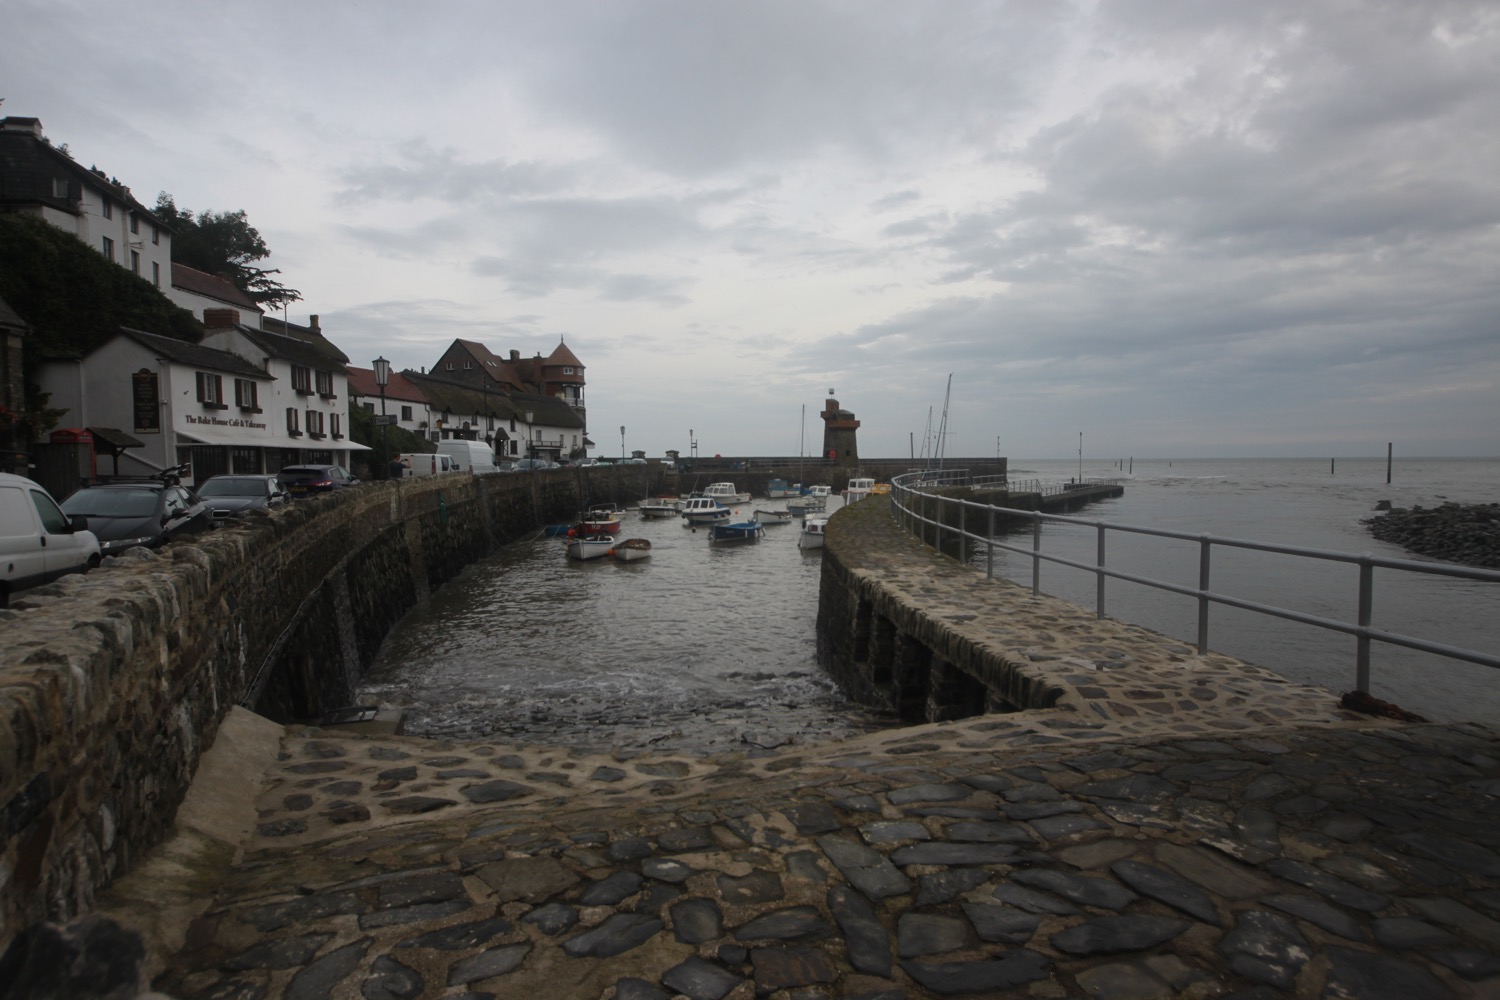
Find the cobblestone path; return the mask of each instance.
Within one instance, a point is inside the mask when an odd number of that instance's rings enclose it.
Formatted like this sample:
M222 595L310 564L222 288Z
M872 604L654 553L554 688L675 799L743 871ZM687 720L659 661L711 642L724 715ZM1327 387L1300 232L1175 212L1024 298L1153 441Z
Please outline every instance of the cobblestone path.
M591 1000L1037 997L1439 998L1500 996L1500 733L1477 725L1345 725L1149 738L1081 724L1070 712L1001 716L881 733L834 745L710 758L578 755L524 748L289 730L252 839L156 985L175 998L585 998Z

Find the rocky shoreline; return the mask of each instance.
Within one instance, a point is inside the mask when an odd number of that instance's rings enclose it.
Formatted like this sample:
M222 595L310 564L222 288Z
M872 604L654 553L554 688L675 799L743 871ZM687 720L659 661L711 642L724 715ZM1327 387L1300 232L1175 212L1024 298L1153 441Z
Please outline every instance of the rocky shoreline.
M1435 508L1389 508L1383 513L1362 522L1374 537L1400 545L1417 554L1483 568L1500 568L1500 503L1480 504L1463 504L1446 502Z

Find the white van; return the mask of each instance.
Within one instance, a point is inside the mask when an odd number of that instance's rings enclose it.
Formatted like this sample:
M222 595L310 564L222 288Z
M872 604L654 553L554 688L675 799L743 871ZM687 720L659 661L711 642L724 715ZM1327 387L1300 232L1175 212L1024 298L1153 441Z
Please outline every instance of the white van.
M25 477L0 472L0 607L7 606L11 593L48 582L69 572L81 572L100 563L100 545L95 535L87 530L87 520L81 516L69 518L42 486Z
M457 464L451 455L439 453L404 453L397 456L405 468L404 475L408 477L434 475L458 471Z
M477 475L497 472L494 453L484 442L469 440L445 440L437 443L437 454L451 457L459 471L470 471Z

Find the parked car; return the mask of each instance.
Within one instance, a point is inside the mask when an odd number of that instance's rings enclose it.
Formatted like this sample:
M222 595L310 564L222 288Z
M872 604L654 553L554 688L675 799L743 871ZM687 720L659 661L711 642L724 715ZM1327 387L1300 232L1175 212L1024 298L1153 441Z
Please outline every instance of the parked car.
M86 517L68 517L42 486L25 477L0 473L0 607L7 607L11 593L48 582L67 573L83 572L99 563L101 556L100 542L89 529Z
M535 471L558 468L557 464L544 459L524 458L516 461L514 471Z
M457 464L450 455L438 453L403 453L396 456L397 460L402 464L404 477L436 475L458 471Z
M344 468L336 465L311 464L286 466L277 474L293 498L301 498L358 485L360 481Z
M289 492L275 474L222 474L211 477L198 486L196 491L216 522L223 522L236 517L245 517L251 510L267 509L283 505L289 501Z
M128 480L81 487L62 502L61 510L71 517L86 516L89 530L99 539L101 555L115 555L137 546L158 547L177 538L209 530L213 525L211 512L191 489L176 483L157 480Z

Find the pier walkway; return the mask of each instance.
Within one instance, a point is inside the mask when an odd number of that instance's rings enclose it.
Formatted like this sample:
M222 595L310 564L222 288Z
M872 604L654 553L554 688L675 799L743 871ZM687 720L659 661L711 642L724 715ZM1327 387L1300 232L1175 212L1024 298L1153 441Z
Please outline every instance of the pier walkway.
M236 709L178 817L180 837L115 885L102 912L148 933L159 991L176 998L559 998L596 1000L924 1000L937 997L1096 998L1427 998L1500 996L1500 731L1480 725L1399 724L1339 710L1334 692L1288 683L1277 675L1006 585L940 559L892 554L889 565L862 564L974 641L998 644L1062 691L1053 708L890 730L832 744L758 748L708 757L439 742L369 731L283 728Z

